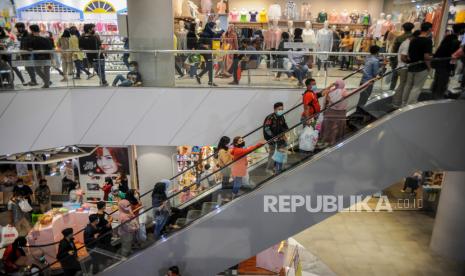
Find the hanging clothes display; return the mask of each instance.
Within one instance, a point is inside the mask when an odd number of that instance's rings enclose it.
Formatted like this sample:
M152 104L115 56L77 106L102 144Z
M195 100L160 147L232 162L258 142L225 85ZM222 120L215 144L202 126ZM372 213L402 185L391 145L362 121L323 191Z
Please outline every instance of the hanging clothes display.
M324 12L320 12L318 15L317 20L319 23L323 23L328 20L328 15L327 13L323 11Z
M201 0L201 7L202 13L206 13L207 14L211 12L213 4L212 5L212 0Z
M237 22L239 17L239 12L238 12L235 10L234 10L230 12L229 15L229 20L232 22Z
M309 3L305 2L301 4L301 10L300 19L303 20L310 20L312 19L311 6Z
M328 18L329 23L333 24L334 23L339 23L339 15L334 9L329 15L329 20Z
M264 38L264 46L266 50L277 49L278 49L280 41L281 41L282 30L278 28L275 29L273 28L263 32Z
M316 36L314 31L312 30L314 29L304 29L302 32L302 38L304 43L310 45L309 49L315 49L316 40Z
M285 8L284 13L285 18L289 20L293 20L297 19L298 15L297 8L297 4L293 1L288 1L286 4Z
M371 23L371 18L370 14L366 13L364 13L361 18L361 24L366 25L370 25Z
M227 4L222 0L220 0L217 4L216 9L217 7L217 13L220 14L226 14L227 10Z
M342 24L348 24L352 21L351 20L349 16L349 13L346 11L344 11L340 13L338 22Z
M250 18L250 22L257 22L257 18L258 12L256 11L251 11L249 12Z
M352 12L349 17L350 19L350 23L355 24L357 24L359 21L360 15L356 12Z
M243 23L247 22L247 11L243 10L240 12L240 22L244 22Z
M268 21L267 13L265 9L262 9L259 13L258 18L258 22L263 23L269 22Z
M317 43L317 51L322 52L330 52L333 46L333 33L331 30L327 29L320 29L317 33L316 39ZM321 55L322 54L318 55L318 59L324 61L328 60L328 56L327 54Z
M278 4L274 4L270 6L268 12L268 16L269 20L277 20L281 19L282 13L281 6Z

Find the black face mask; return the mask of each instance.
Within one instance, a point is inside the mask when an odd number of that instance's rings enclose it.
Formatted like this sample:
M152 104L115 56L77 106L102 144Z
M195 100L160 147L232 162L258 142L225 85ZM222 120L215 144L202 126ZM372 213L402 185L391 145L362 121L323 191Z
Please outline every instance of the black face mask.
M237 144L237 147L243 148L245 146L245 142L244 142Z

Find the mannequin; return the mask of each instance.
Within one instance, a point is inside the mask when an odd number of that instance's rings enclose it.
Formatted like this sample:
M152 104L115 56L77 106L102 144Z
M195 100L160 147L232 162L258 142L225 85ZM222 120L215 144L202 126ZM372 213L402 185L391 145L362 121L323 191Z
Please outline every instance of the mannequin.
M291 37L295 36L294 35L295 27L294 29L294 24L292 20L289 20L287 23L288 27L288 31Z
M323 9L318 15L317 21L320 23L323 23L328 20L328 15L325 9Z
M259 15L258 22L263 23L264 23L268 22L267 13L265 8L262 8L260 12L259 11Z
M390 14L386 16L386 20L385 21L382 25L381 34L383 36L388 32L394 31L395 30L395 26L393 22L392 21L392 17Z
M311 20L312 18L311 8L311 4L304 2L301 6L301 19L304 20Z
M249 14L250 16L250 20L248 21L253 22L257 22L257 18L258 12L256 10L252 9L253 10L250 10Z
M339 20L339 16L335 9L333 9L329 15L329 22L332 23L340 23Z
M350 20L350 23L355 24L357 24L359 22L360 14L357 10L354 9L349 16Z
M226 14L227 10L227 4L223 1L225 0L220 0L217 4L216 9L217 7L217 13L220 14Z
M187 31L185 28L185 22L181 20L180 22L179 20L179 27L176 33L175 34L177 38L177 49L180 50L186 50L187 48Z
M207 14L211 12L212 8L212 4L213 5L211 0L201 0L201 7L202 13L207 13Z
M173 0L173 5L174 15L177 17L182 16L182 5L184 1L185 0L175 0L174 2Z
M282 32L278 25L279 24L279 20L277 19L273 19L272 21L272 25L270 29L265 31L264 34L265 49L278 49L280 41L281 41L281 36Z
M274 4L270 5L268 12L268 16L269 20L280 19L281 19L282 13L281 7L276 1Z
M371 17L367 10L364 10L360 19L360 23L364 25L370 25L371 23Z
M230 10L229 17L230 21L232 22L236 22L238 21L239 13L236 8L232 8L234 9L231 11Z
M348 13L347 9L344 9L342 13L340 15L340 23L346 24L350 23L349 11Z
M402 34L401 29L401 23L399 22L400 23L396 23L394 28L395 30L389 32L388 36L387 34L386 45L386 49L388 52L392 52L392 47L394 42L396 38Z
M311 22L310 21L306 21L305 23L305 27L302 34L303 42L310 45L309 49L313 50L315 46L316 40L315 32L313 31Z
M240 22L247 22L247 10L246 12L245 8L242 8L240 12Z
M329 22L325 20L323 28L318 31L316 36L317 46L317 51L322 52L329 52L332 50L333 42L333 33L329 28ZM321 61L323 61L325 70L327 69L326 66L327 66L326 61L328 60L329 56L326 54L321 54L317 56L318 60L318 70L320 70L321 66Z
M370 29L370 33L373 37L373 38L377 39L381 38L383 34L382 32L383 24L386 22L384 13L381 13L379 18L373 26L372 25Z
M227 30L224 34L223 32L221 43L222 41L222 49L225 50L237 50L238 48L238 37L233 24L229 24ZM229 73L228 73L233 63L233 56L232 54L228 54L223 57L223 66L219 72L220 76L229 77L230 77Z

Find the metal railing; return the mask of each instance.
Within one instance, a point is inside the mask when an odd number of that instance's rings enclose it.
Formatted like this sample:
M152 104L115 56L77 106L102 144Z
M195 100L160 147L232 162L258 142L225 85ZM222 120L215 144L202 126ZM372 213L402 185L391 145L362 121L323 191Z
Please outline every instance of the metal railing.
M21 85L29 83L42 83L44 88L53 87L63 88L104 86L111 85L117 76L121 75L120 79L124 81L128 72L128 61L138 61L140 66L139 70L142 77L142 84L116 82L116 86L173 87L207 87L211 85L223 87L238 87L295 88L298 84L295 71L290 60L292 55L300 55L306 60L303 72L304 78L311 77L315 78L319 84L326 86L336 79L344 76L339 73L338 67L350 70L355 70L363 65L364 58L371 54L364 52L324 52L302 51L269 51L259 50L255 51L223 50L118 50L84 50L80 51L66 50L54 50L26 51L22 50L0 51L0 55L4 61L0 66L1 81L0 90L22 90L38 87L34 85ZM238 61L241 73L242 80L235 82L233 67L236 55L246 56L244 60ZM51 84L47 85L33 72L42 70L44 66L46 71L51 70L50 78ZM83 56L90 54L104 55L104 59L99 59L93 64L83 59L76 59L75 54ZM154 71L152 66L147 66L147 61L155 64L159 62L164 65L163 70ZM158 84L154 80L159 76L172 80L170 84ZM63 61L70 58L74 59L72 63L67 65L67 72L62 72L66 69ZM379 58L387 58L397 55L390 53L381 53ZM280 81L279 75L287 75L287 82ZM200 60L191 62L190 58L197 55ZM206 71L202 80L196 79L202 72ZM165 69L172 62L172 72ZM86 74L87 78L80 79L80 76ZM51 55L44 59L45 54ZM38 61L37 55L42 55ZM206 78L210 73L212 78ZM213 67L210 72L208 66Z

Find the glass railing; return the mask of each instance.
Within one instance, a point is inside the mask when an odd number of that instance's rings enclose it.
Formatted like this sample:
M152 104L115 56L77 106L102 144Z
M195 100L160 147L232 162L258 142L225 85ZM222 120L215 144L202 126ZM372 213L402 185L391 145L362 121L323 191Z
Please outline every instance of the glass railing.
M232 87L297 88L301 86L300 80L312 77L323 87L346 75L347 71L352 72L363 66L364 58L369 54L364 52L329 52L281 51L185 50L135 50L67 51L16 51L0 51L0 73L1 77L0 90L17 90L45 88L102 87L106 86L141 87L161 86L166 87ZM131 61L139 61L140 81L135 74L128 75ZM359 83L348 82L348 88L358 87ZM155 66L142 65L142 60L152 62ZM380 54L385 58L396 55L390 54ZM377 86L385 85L382 80ZM99 58L94 59L93 55Z
M291 109L285 116L289 129L284 133L263 143L259 142L241 157L222 168L216 168L211 172L202 175L201 179L196 179L189 183L181 183L170 192L167 201L171 202L172 207L177 207L177 211L171 218L164 233L161 237L161 242L171 233L187 226L192 222L240 196L255 189L270 179L310 158L321 150L332 146L354 133L342 127L346 125L347 121L346 113L356 106L357 97L376 83L382 77L376 77L353 91L343 93L344 97L326 105L322 111L301 120L302 109L296 108ZM132 247L117 254L113 252L111 254L102 249L92 251L89 258L84 258L89 255L88 248L93 246L78 245L78 250L82 259L81 265L85 270L91 262L94 266L101 266L95 272L106 268L132 255ZM233 172L242 169L249 172L242 179L242 185L238 189L239 179L235 179L231 188L231 178L224 183L210 180L217 175L220 180L231 168ZM176 176L172 180L183 179L197 168L191 167ZM253 134L260 135L262 128L258 128L244 139L249 143L260 139L253 138ZM149 246L159 240L148 235L148 239L144 243L143 247ZM268 160L270 149L279 153L272 155L272 166L267 171ZM120 229L127 226L129 221L116 227L113 232L104 235L111 236ZM281 166L276 166L275 161L285 157L287 161ZM153 213L153 205L138 214ZM319 141L315 135L314 129L320 129L321 133ZM127 241L122 238L122 247L128 246ZM102 236L97 239L96 244L98 248L99 241L106 238ZM164 219L154 214L156 222ZM138 220L138 217L134 217L130 220ZM215 159L210 157L205 160ZM327 94L327 88L323 94ZM144 196L152 192L148 191ZM192 208L184 208L190 205ZM246 162L242 161L247 158Z

